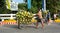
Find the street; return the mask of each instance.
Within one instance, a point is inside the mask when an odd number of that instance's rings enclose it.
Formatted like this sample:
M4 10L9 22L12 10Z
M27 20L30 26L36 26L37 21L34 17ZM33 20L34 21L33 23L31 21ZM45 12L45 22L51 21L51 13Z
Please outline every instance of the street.
M40 27L37 29L36 29L33 27L25 27L21 29L19 29L18 30L17 25L6 25L0 26L0 33L60 33L60 24L56 23L54 23L50 25L46 25L43 30L42 28L41 30L41 27Z

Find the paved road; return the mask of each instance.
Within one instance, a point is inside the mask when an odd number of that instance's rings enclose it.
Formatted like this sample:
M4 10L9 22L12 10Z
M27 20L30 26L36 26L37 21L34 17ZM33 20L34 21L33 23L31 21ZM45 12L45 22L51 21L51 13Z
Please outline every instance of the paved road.
M37 29L36 29L33 27L25 27L21 29L19 29L18 30L17 25L8 25L0 26L0 33L60 33L60 24L54 23L50 25L46 25L43 30L42 28L41 30L41 27Z

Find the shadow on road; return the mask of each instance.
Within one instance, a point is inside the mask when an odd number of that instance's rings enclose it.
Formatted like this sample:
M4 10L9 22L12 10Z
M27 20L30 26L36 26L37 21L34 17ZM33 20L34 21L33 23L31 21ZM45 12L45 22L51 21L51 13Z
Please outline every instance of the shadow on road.
M18 26L16 25L3 25L3 27L11 28L16 29L18 29ZM20 27L25 29L26 28L35 28L35 26L29 26L25 25L27 26L22 26Z
M12 28L18 28L18 26L16 25L3 25L3 27Z

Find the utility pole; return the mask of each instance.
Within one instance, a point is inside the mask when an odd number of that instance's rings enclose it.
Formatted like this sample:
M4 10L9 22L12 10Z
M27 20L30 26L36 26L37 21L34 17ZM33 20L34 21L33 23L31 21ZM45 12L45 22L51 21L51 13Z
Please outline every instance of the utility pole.
M31 0L27 0L27 5L29 11L31 8Z
M46 0L42 0L42 10L45 11L46 11Z

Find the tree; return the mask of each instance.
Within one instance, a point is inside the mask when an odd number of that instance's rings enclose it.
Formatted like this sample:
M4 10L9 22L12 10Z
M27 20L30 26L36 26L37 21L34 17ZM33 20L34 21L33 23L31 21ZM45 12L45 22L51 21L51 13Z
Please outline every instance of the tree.
M6 0L0 0L0 7L3 7L5 4L4 5L5 1Z
M50 10L51 14L55 13L59 12L58 11L56 11L60 9L60 0L46 0L47 9Z
M60 7L60 0L46 0L46 5L47 11L48 9L51 13L51 14L55 12L56 13L58 9L59 11ZM36 13L37 10L39 9L37 8L41 8L42 10L42 0L31 0L32 5L31 10L31 12L35 13ZM27 2L27 0L24 1ZM34 11L35 11L35 12L34 12Z
M54 12L55 11L59 9L60 7L59 8L60 4L60 0L52 0L54 1L50 0L45 1L48 3L46 3L47 5L47 9L52 10L52 8Z
M42 4L41 0L31 0L31 5L32 3L31 7L32 6L30 10L30 12L35 13L37 13L38 9L38 8L42 8ZM27 0L23 0L26 2L27 4Z
M6 6L5 0L0 0L0 14L7 13L11 10L9 10L7 9Z
M27 7L25 3L21 3L21 5L19 2L18 7L18 8L23 10L27 10Z

